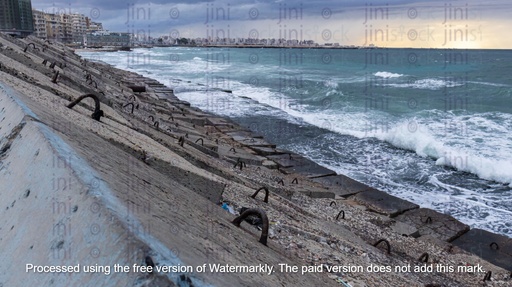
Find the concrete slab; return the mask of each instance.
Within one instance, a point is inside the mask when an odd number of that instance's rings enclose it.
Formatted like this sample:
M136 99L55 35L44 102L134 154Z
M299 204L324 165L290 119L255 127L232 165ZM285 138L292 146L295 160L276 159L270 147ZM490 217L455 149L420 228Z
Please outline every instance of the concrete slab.
M398 221L391 225L391 229L395 232L401 235L402 235L415 238L419 237L420 235L418 231L414 226Z
M364 205L375 212L387 215L391 217L394 217L408 210L420 208L418 205L410 202L388 194L385 192L372 188L372 189L360 192L350 198Z
M508 270L512 270L512 239L501 235L496 234L480 229L472 229L461 236L451 243L460 248L476 255L486 260L495 265Z
M275 148L276 146L277 145L273 144L270 143L265 140L258 138L243 136L233 136L232 139L244 145L249 146L260 147L264 147Z
M276 155L266 156L270 159L274 161L281 167L281 171L288 173L297 173L311 178L327 176L337 174L331 170L321 166L314 162L304 157L298 155L292 154L282 154L280 155Z
M283 169L286 173L297 173L305 176L311 178L319 177L324 176L333 175L336 173L335 172L331 170L314 163L315 164L311 164L302 166L294 166L289 168Z
M258 154L264 156L274 155L283 154L281 153L275 149L274 148L266 147L250 146L250 148Z
M247 137L258 138L263 138L263 136L261 135L256 134L250 131L236 131L234 132L227 132L226 135L228 135L232 137L237 136Z
M355 194L359 192L371 189L371 187L362 183L352 179L344 175L334 175L332 176L328 176L315 178L311 179L316 182L320 183L329 188L333 192L337 195L345 197Z
M291 158L289 154L282 154L278 155L272 155L267 157L272 160L278 164L281 168L285 168L292 167L294 162Z
M469 230L469 226L462 223L449 215L443 214L433 210L425 208L421 208L404 212L403 214L397 216L397 220L411 225L416 227L421 235L432 235L440 239L448 242L452 241Z
M216 117L208 117L208 119L207 119L210 125L214 126L217 125L223 125L232 124L230 123L224 119Z

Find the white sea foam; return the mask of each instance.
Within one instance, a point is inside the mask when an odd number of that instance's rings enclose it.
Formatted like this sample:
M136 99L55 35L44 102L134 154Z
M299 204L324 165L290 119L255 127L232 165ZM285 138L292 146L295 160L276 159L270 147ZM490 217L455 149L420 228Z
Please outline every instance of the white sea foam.
M437 90L445 88L450 88L459 86L464 85L464 83L449 81L440 79L430 78L426 78L428 79L423 79L411 81L406 83L389 83L384 86L388 86L400 88L407 88L422 89Z
M374 76L378 77L387 78L397 78L403 76L403 74L394 73L390 72L383 71L379 71L374 74Z
M430 127L416 119L409 119L411 120L401 122L386 132L375 133L375 137L390 143L394 146L413 151L422 156L427 156L436 159L436 164L448 166L464 171L475 174L481 178L506 183L512 183L512 148L508 146L506 140L495 140L495 144L489 145L478 144L471 142L471 138L465 137L458 138L446 133L438 133L437 137L432 131ZM476 137L487 137L485 131L477 131ZM496 146L500 146L504 149L496 149Z

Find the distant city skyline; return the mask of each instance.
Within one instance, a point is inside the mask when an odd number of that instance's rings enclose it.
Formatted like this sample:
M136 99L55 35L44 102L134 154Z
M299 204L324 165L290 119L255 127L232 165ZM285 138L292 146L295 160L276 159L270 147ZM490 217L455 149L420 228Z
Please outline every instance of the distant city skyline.
M371 1L363 2L354 0L342 1L264 1L209 1L176 1L172 3L163 0L128 2L122 1L105 1L93 0L86 3L76 2L32 0L32 8L49 13L81 13L95 21L102 22L104 28L111 31L132 33L141 36L156 38L161 36L191 38L250 38L259 39L312 40L319 44L336 43L343 46L362 46L432 48L487 48L512 49L512 40L507 35L512 20L508 19L512 11L512 3L502 0L493 0L482 3L474 0L464 1L431 1L427 3L418 1Z

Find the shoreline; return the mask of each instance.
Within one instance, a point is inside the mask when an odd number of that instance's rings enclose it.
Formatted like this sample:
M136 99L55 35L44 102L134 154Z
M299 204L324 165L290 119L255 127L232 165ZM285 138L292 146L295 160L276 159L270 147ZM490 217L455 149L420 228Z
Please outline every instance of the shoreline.
M326 253L343 254L350 258L345 263L363 264L362 258L372 258L373 262L384 262L397 265L416 257L418 245L428 249L430 254L446 262L461 260L475 262L474 256L463 251L465 245L455 242L463 237L461 230L469 234L469 246L483 240L466 229L464 224L430 210L419 209L417 205L396 198L326 169L302 157L277 148L260 137L224 118L197 109L175 97L172 90L152 79L98 63L77 60L66 54L66 67L57 70L61 73L60 83L56 85L39 80L31 81L29 77L41 77L24 66L14 70L7 69L4 62L2 72L8 72L13 78L8 81L23 86L35 83L46 91L54 90L53 96L69 98L67 86L75 86L82 90L104 95L101 101L107 108L101 123L88 123L87 130L111 142L137 159L138 170L155 170L153 174L162 173L215 204L220 200L229 201L233 207L256 204L268 210L274 223L271 239L271 248L265 249L265 254L309 264L320 263L337 264L328 257L314 257ZM398 283L410 280L417 282L464 282L470 285L481 275L415 274L415 279L394 275L382 279L370 274L356 274L342 277L348 282ZM383 257L381 251L369 245L383 236L393 243L393 256ZM262 184L271 190L269 205L247 197ZM188 248L181 248L190 262L199 263L200 259L186 250L196 244L213 244L209 239L206 243L193 237ZM241 256L257 261L257 254L242 255L238 246L224 261L235 260ZM7 52L10 57L18 58L24 44L14 41ZM229 216L214 208L207 213L218 222ZM343 206L343 219L346 211L348 219L342 222L332 218L331 212L338 211ZM92 76L91 84L77 84L83 76L82 68ZM165 236L173 238L179 235L155 232L156 237L165 242ZM129 92L129 86L143 87L147 91L140 93ZM186 194L174 192L189 208ZM228 237L218 234L220 241L233 246ZM218 228L225 230L224 234L238 232L237 228L226 230L223 223ZM126 129L130 137L118 139L120 131ZM81 106L81 117L89 117L90 111ZM165 215L164 211L152 208L158 219ZM486 233L481 233L484 240L499 240ZM432 235L425 234L434 224L438 230ZM329 190L315 183L315 179L329 185ZM36 70L47 74L47 67L37 66ZM101 169L100 176L108 177L108 169ZM508 243L499 241L500 247L506 250ZM495 255L479 254L491 261ZM111 166L112 170L122 175L122 170ZM56 47L50 57L57 59ZM135 195L142 192L130 186ZM39 53L31 52L31 57L39 57ZM157 206L161 205L156 198L152 202ZM431 226L422 222L429 218ZM116 196L127 197L118 191ZM139 137L144 140L135 145ZM238 279L229 277L232 283ZM226 184L223 189L218 182ZM303 279L314 279L308 275ZM70 132L65 128L64 135ZM193 231L184 229L184 233ZM154 179L147 177L154 184ZM443 250L450 246L450 251Z
M498 230L493 231L492 228L489 228L489 225L485 225L481 224L482 225L476 225L475 228L479 228L502 235L506 237L510 237L510 235L504 233L500 233L500 231ZM248 127L250 128L249 122L254 122L256 125L257 121L258 120L253 120L256 118L251 118L251 120L241 120L237 121L239 125L243 125L244 127ZM175 79L173 75L170 75L170 77L169 81L174 82L186 82L185 80L180 78L176 78ZM152 78L152 80L154 75L150 75L155 72L153 71L148 74L147 71L142 71L139 73L143 73L145 77ZM332 172L335 173L333 172L340 170L335 167L323 166L328 169ZM203 85L199 83L194 81L194 79L189 79L190 86L191 85ZM501 182L495 181L491 179L484 179L488 182L491 183L495 183L502 184ZM407 199L407 200L411 201L416 204L421 205L419 201L416 201L411 197ZM464 218L457 218L459 221L464 222L472 222L468 219L464 220ZM444 213L446 213L438 209L440 209L441 208L431 207L429 208L435 208L437 212ZM394 195L393 190L387 190L386 188L386 192ZM227 117L223 115L218 113L217 113L216 116ZM317 164L321 165L320 161L316 161L312 159ZM435 161L439 158L432 157L433 161ZM304 156L307 157L307 154L300 154L300 156ZM370 183L364 182L365 185L371 185ZM473 175L478 176L478 174L474 173L472 173ZM174 84L170 83L172 84L166 84L171 86ZM265 134L261 132L257 135L263 134ZM411 150L407 150L415 152L412 148ZM395 196L400 197L399 195L395 195ZM253 137L255 133L253 131ZM163 81L161 76L160 79ZM99 61L100 62L104 63L105 62ZM192 80L191 84L190 80ZM281 149L284 147L280 147ZM95 61L94 58L93 61ZM135 72L137 71L132 71ZM231 92L233 91L228 91ZM257 152L259 151L254 151ZM362 184L364 183L359 183Z
M475 48L462 49L458 48L424 48L402 47L351 47L319 46L315 46L311 47L307 46L274 46L252 45L154 45L150 46L130 46L131 50L135 49L170 48L182 47L183 48L232 48L241 49L245 48L252 49L256 49L260 48L267 49L308 49L331 50L406 50L431 50L446 51L448 50L453 51L478 51L482 50L489 51L510 51L511 49L503 48L505 49ZM119 51L123 51L121 47L112 47L108 48L71 48L74 50L93 52L101 52L110 51L114 52Z
M285 174L290 173L299 173L327 187L334 197L352 198L376 212L384 214L391 217L398 217L410 224L413 223L409 217L422 217L426 218L444 214L428 208L424 208L412 202L397 197L376 189L342 174L338 174L334 171L317 163L305 158L305 156L281 149L271 143L263 142L263 149L259 145L255 147L247 146L259 155L275 161L278 165L277 169ZM449 218L443 219L448 221L460 228L459 232L450 236L442 237L446 241L451 242L467 233L473 236L475 234L467 232L474 229L480 233L493 234L495 233L477 228L470 228L464 223L449 216ZM240 126L239 128L244 131L244 136L236 135L243 140L235 140L242 144L252 138L260 139L260 135ZM386 209L388 206L378 206L377 202L384 199L391 206L400 206L402 207L394 210ZM292 158L299 158L299 161L305 162L309 161L312 163L301 163L295 169L291 166ZM329 193L317 193L311 192L308 196L315 197L322 197L331 198ZM376 196L363 193L370 191L381 194ZM421 214L412 214L407 211L421 210ZM148 76L139 76L139 77L148 79L151 81L158 81ZM98 61L98 63L106 64L116 69L120 69L110 64ZM267 147L274 146L274 153ZM299 166L305 164L307 170ZM501 234L495 234L498 236L509 237ZM232 121L229 117L220 116L229 120ZM218 118L220 115L210 114ZM182 79L173 79L179 81L185 81ZM355 196L361 192L361 197ZM311 173L311 169L316 170ZM221 48L224 46L215 46ZM416 227L420 228L418 223ZM201 111L205 113L209 112Z

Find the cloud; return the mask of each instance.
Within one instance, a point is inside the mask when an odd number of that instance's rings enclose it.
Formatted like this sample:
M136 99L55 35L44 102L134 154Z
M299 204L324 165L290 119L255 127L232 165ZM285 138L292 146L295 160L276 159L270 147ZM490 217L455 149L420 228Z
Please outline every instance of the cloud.
M130 32L143 31L154 37L178 31L180 35L188 37L205 37L212 34L227 35L231 37L248 37L253 34L262 37L278 37L302 32L303 41L310 39L320 42L338 41L344 44L360 45L367 32L375 32L380 40L384 31L401 31L400 40L389 44L379 40L381 45L432 46L440 43L428 43L419 41L419 33L426 29L435 29L437 38L443 36L445 25L452 25L451 28L456 29L460 26L468 25L474 30L480 24L480 30L488 37L481 37L485 42L512 46L511 40L499 40L492 38L507 34L506 26L510 24L509 16L512 11L512 5L506 0L492 0L484 2L475 0L459 1L433 0L434 1L378 0L369 1L351 0L338 1L328 0L313 1L281 0L202 1L198 0L187 1L181 0L169 2L168 0L110 1L98 0L69 2L63 1L51 2L39 0L32 0L33 8L50 12L55 11L78 12L90 17L96 21L102 22L104 27L112 31Z

